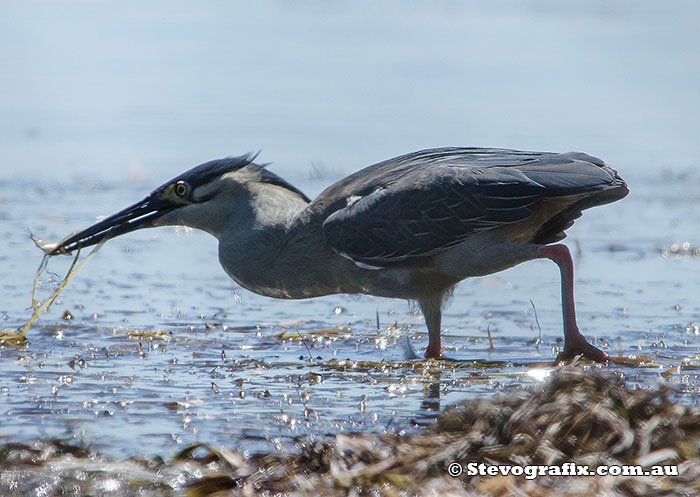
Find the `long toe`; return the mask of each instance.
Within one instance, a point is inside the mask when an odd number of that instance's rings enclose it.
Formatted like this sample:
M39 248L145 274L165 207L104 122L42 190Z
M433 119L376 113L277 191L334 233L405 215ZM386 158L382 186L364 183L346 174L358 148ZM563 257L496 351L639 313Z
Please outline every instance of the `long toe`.
M556 359L556 363L563 362L568 362L572 360L577 356L581 355L586 358L595 362L604 363L609 360L608 354L587 342L583 336L579 336L581 337L573 340L567 340L563 351L559 353Z

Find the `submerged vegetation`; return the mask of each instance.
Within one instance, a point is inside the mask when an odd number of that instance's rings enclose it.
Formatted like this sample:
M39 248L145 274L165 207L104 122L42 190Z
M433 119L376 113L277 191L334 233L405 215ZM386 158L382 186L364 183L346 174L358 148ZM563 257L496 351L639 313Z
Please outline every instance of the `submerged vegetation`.
M211 447L200 443L186 448L169 460L135 458L118 461L110 460L86 449L51 440L31 444L7 444L0 448L0 494L5 495L125 495L210 497L229 495L426 495L431 494L485 496L524 495L697 495L700 491L700 409L672 402L673 389L663 386L653 390L630 389L617 374L578 367L560 369L546 383L529 392L511 392L493 399L468 401L445 409L436 424L409 435L342 434L314 442L299 440L297 454L265 453L247 457L230 447ZM603 465L661 465L677 469L678 475L560 476L472 476L466 471L454 478L447 469L454 462L466 469L469 464L556 465L575 463L593 468Z

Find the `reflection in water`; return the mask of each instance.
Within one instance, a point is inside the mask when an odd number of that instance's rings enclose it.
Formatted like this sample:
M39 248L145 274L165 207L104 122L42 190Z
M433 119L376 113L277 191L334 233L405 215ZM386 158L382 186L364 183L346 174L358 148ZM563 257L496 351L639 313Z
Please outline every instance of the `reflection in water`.
M423 412L423 419L428 420L435 420L438 416L440 412L440 394L442 386L441 381L441 371L439 368L430 378L429 380L423 383L423 399L420 407Z

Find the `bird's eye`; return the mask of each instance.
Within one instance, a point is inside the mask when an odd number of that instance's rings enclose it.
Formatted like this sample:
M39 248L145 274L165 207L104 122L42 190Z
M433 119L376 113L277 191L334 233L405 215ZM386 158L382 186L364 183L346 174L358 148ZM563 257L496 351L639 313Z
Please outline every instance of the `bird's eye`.
M186 182L182 181L180 181L175 184L174 189L176 195L182 198L186 197L189 192L189 186Z

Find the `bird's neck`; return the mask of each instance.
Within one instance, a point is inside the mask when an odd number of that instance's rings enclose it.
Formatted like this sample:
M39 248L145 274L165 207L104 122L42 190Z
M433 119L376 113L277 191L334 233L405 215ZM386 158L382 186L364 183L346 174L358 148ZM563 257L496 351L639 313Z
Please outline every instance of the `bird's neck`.
M328 248L322 236L319 226L314 226L306 212L307 202L297 195L291 195L284 190L265 186L264 191L252 192L249 212L232 220L231 225L219 235L219 259L226 272L238 283L249 290L262 295L278 298L305 298L336 293L339 287L329 275L318 274L319 268L328 268L337 255Z

